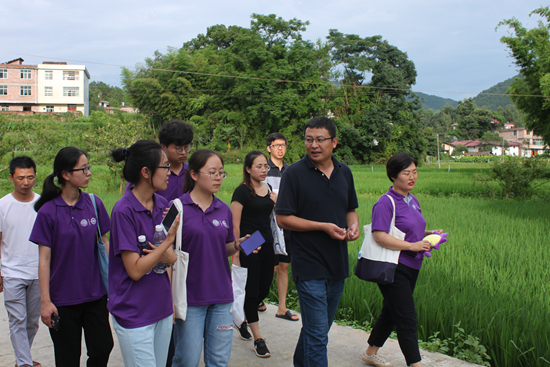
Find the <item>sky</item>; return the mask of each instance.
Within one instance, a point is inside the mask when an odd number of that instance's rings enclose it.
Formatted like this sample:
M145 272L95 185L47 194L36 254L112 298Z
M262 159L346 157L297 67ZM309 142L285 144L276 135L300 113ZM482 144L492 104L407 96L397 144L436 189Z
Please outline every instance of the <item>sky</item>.
M238 2L215 0L192 1L186 0L131 0L98 0L92 1L70 0L2 0L0 29L0 63L22 57L26 64L37 64L46 61L66 61L70 64L85 64L91 75L91 81L101 81L114 86L120 86L120 66L133 67L158 50L162 53L169 47L179 48L187 41L206 31L209 26L219 24L249 27L251 13L274 14L288 20L294 18L311 23L302 38L314 41L320 39L325 40L329 29L336 29L345 34L356 34L362 37L380 35L391 44L404 51L415 64L418 75L413 90L456 100L473 97L479 92L516 75L518 71L505 45L499 39L510 32L506 26L495 29L500 21L516 17L527 28L536 27L540 17L528 14L541 6L540 0L475 0L388 0L382 1L360 0L273 1L255 0L242 0Z

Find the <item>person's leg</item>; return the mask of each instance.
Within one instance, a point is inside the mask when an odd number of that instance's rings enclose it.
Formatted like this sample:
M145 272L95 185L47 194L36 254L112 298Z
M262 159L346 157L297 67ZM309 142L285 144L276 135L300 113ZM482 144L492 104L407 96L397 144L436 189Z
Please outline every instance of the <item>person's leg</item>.
M125 367L157 367L154 352L154 340L155 324L145 326L139 328L127 329L120 326L117 322L114 316L112 316L113 327L117 336L123 361Z
M296 283L302 314L302 328L299 340L294 355L294 365L307 367L316 366L322 367L328 366L327 353L328 334L330 317L329 313L335 312L333 304L335 299L331 298L331 307L329 311L328 294L329 293L327 280L323 279L318 280L298 281Z
M85 303L83 312L81 316L82 328L83 326L88 358L87 365L89 367L95 366L100 367L107 366L110 353L114 345L109 320L109 313L107 309L107 296L104 296L98 300Z
M175 343L174 339L175 331L175 324L173 324L172 329L171 337L169 347L167 360L166 365L166 367L170 367L172 366L172 362L175 352Z
M288 274L289 264L287 263L280 262L278 268L277 276L276 280L277 284L279 301L278 306L277 315L283 316L287 312L287 308L286 301L288 290L288 285L289 279ZM292 318L298 320L298 315Z
M188 306L187 311L186 320L176 319L175 332L175 354L172 363L172 367L193 366L198 366L200 362L200 358L204 339L206 316L208 306Z
M154 351L155 355L156 367L165 367L167 362L168 352L172 331L173 320L173 316L171 315L153 324L155 325L154 332Z
M38 279L34 279L36 280L31 280L27 289L27 297L26 301L27 311L27 330L28 336L29 346L32 347L33 342L39 328L40 312L41 308L40 293L39 283Z
M251 255L241 257L241 266L247 269L247 279L245 289L245 296L244 309L246 320L249 324L259 321L258 310L258 306L261 300L260 295L260 286L261 264L259 254L249 254Z
M384 298L382 310L374 325L369 337L368 342L368 346L366 352L367 355L372 355L377 354L378 350L382 347L387 339L390 335L394 328L394 324L391 315L387 300ZM390 284L388 285L379 285L379 287L391 287L394 285ZM386 292L382 292L383 295Z
M27 298L28 284L33 281L15 278L3 277L4 291L4 301L8 316L10 333L10 337L16 358L16 364L19 366L32 366L33 364L31 353L31 346L29 342L29 335L27 329L28 320L27 309Z
M79 305L63 306L57 306L58 314L60 318L59 325L59 331L49 327L50 335L54 345L54 349L55 363L56 367L72 367L80 365L82 334L81 314L83 311L83 305Z
M204 331L204 361L205 367L214 366L218 367L227 366L230 359L233 335L232 329L232 315L231 311L232 303L226 303L224 304L215 304L209 306L206 316L206 321Z
M328 315L327 324L327 335L331 328L338 306L339 302L344 290L345 283L345 279L339 279L335 280L327 280L327 317Z

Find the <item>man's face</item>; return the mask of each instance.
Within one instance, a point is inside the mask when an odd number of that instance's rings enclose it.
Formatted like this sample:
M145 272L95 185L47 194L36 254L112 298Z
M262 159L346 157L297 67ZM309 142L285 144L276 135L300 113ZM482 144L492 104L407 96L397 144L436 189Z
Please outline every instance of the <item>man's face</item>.
M307 155L312 162L322 164L328 162L331 158L332 153L337 144L337 137L331 137L329 131L325 128L307 128L305 134L305 144Z
M267 147L267 149L270 154L270 156L275 158L281 160L283 159L286 153L286 143L284 139L277 139L272 142L270 146Z
M175 165L183 164L186 160L188 156L190 149L190 145L188 144L180 146L176 146L173 142L167 146L161 145L167 157L170 164Z
M34 187L36 174L33 168L16 168L13 175L9 175L10 179L14 186L14 191L19 193L22 195L27 195L32 189Z

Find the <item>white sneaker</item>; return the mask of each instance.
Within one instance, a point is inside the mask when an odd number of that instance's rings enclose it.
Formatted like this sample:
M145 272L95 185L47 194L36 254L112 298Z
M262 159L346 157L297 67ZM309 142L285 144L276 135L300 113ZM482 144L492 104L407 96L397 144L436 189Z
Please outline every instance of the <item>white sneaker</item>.
M393 365L385 360L383 358L376 354L371 356L367 355L365 351L362 357L362 360L368 364L372 365L376 367L393 367Z

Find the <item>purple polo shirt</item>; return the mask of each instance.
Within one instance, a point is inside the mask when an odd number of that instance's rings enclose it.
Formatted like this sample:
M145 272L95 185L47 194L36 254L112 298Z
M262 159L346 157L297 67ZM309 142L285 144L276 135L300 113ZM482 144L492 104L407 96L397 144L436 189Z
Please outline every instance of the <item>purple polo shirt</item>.
M38 212L29 240L34 243L46 246L51 249L50 273L50 297L53 304L57 306L63 306L74 305L97 300L107 293L100 276L97 244L96 246L97 221L93 205L90 196L81 190L79 199L74 206L69 206L62 197L58 196L44 204ZM110 221L109 216L100 198L95 196L98 210L100 231L104 234L110 231Z
M186 193L180 199L183 205L182 249L189 253L189 262L187 282L187 297L188 305L194 306L233 302L233 293L226 244L235 240L233 229L232 213L229 207L215 196L211 205L205 212L191 199L190 194Z
M420 206L418 200L413 195L409 193L409 199L405 201L405 196L398 193L391 186L387 193L381 197L373 207L372 214L372 230L378 230L389 233L390 228L393 215L393 209L391 201L386 195L390 195L394 200L396 208L396 213L395 226L400 230L405 233L405 241L413 243L423 239L426 226L426 221L422 215ZM415 258L418 252L401 250L399 262L411 268L419 270L422 265L423 256L419 259Z
M112 224L109 254L109 294L108 309L115 318L118 324L127 329L142 327L153 324L173 314L171 287L167 273L159 274L152 272L135 281L130 278L124 265L121 255L122 251L131 251L139 253L137 236L145 235L148 242L152 243L156 225L161 223L164 211L168 203L163 197L154 193L154 207L152 213L141 204L135 196L132 190L126 190L123 196L114 206L111 216Z
M170 171L170 175L168 181L168 186L166 190L157 191L157 195L158 194L162 196L169 201L171 201L183 195L183 188L185 173L188 167L188 163L184 162L182 168L178 174L176 174L172 171Z

